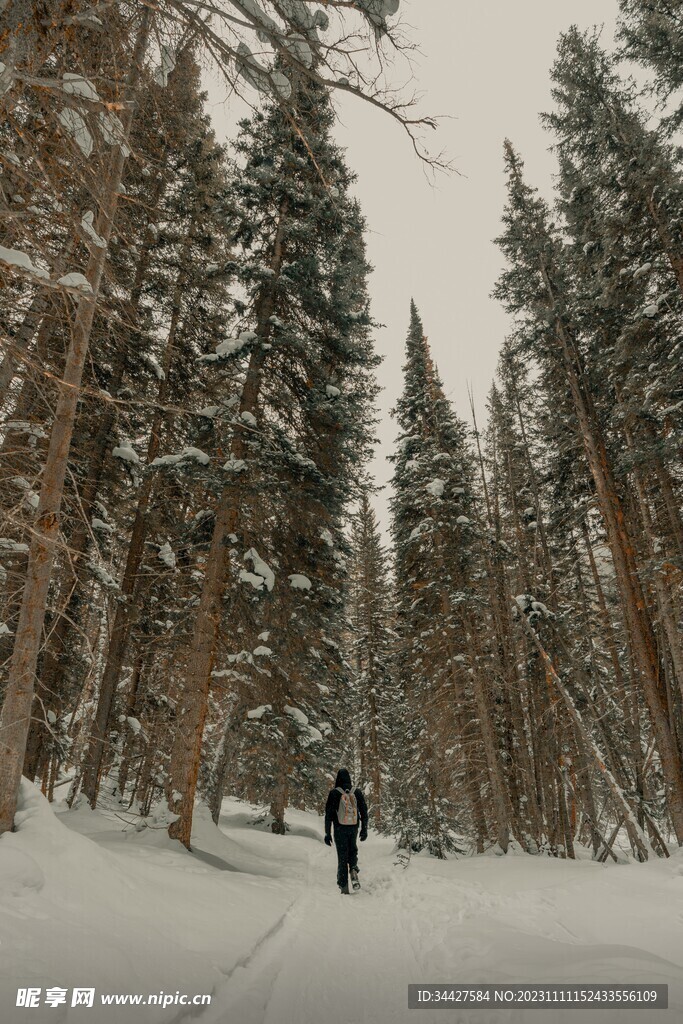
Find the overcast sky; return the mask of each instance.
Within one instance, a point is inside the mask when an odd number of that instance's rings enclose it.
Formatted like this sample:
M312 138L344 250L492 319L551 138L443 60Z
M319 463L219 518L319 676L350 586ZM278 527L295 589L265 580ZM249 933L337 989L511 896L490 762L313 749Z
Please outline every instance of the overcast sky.
M548 137L539 124L538 113L550 107L548 74L559 34L574 23L582 27L605 25L605 42L612 40L618 0L490 0L486 3L445 0L401 0L406 33L420 46L416 69L423 113L447 115L434 139L435 149L446 149L462 176L442 177L431 187L403 131L386 116L357 101L344 101L338 138L347 149L349 165L359 174L357 192L367 220L369 257L375 269L370 282L374 318L386 326L376 334L376 346L385 359L379 375L384 389L381 399L380 448L373 468L377 483L386 484L392 471L386 460L398 431L388 412L399 394L410 297L416 300L446 389L461 416L469 418L467 386L471 382L481 418L507 324L505 315L489 297L502 263L492 240L498 233L505 198L501 143L508 135L525 159L528 178L549 196L555 167ZM234 113L216 105L212 112L219 135ZM383 526L387 526L386 489L376 502Z

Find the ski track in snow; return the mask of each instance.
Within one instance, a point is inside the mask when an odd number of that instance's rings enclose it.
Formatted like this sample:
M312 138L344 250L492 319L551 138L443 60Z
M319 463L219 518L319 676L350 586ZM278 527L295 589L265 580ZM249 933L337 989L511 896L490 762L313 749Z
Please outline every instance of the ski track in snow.
M627 891L619 874L592 864L532 860L528 858L482 858L443 863L417 857L407 872L394 864L387 841L376 839L360 846L362 891L342 898L335 889L335 852L317 846L306 851L305 872L289 875L288 883L301 891L278 922L215 990L212 1006L201 1013L200 1024L218 1024L232 1020L245 1024L310 1024L317 1020L340 1024L391 1024L432 1019L433 1011L409 1011L406 1007L408 982L464 982L501 983L517 981L560 982L654 981L670 983L670 1011L680 1018L683 990L683 968L668 958L635 946L600 943L586 945L586 935L599 925L582 890L598 881L606 904L624 904ZM446 1010L448 1022L560 1024L596 1021L612 1024L623 1011L563 1011L463 1009ZM651 1020L652 1012L629 1011L627 1020L639 1024ZM580 926L561 920L572 907ZM670 948L664 935L660 944L680 960L681 949ZM643 908L622 906L627 919ZM662 918L655 899L650 910L654 920ZM620 936L619 916L609 929ZM191 1024L195 1016L181 1018L179 1024ZM683 884L676 891L683 904ZM656 1015L663 1024L668 1015Z
M404 977L420 977L419 961L412 943L402 927L396 883L380 877L367 890L342 898L335 886L335 856L325 847L309 852L303 890L275 926L214 994L214 1004L200 1016L202 1024L234 1020L247 1024L292 1024L316 1020L341 1021L354 1024L377 1019L377 1003L386 999L387 1013L394 1009L396 989L405 988ZM385 896L393 939L387 944L387 921L370 903ZM348 942L346 953L340 948Z
M17 832L0 838L0 1022L117 1024L407 1024L425 1019L472 1024L651 1024L683 1019L683 849L666 862L613 866L521 856L462 858L441 862L418 855L406 870L396 864L391 841L374 835L359 846L362 890L342 898L336 887L336 853L322 844L322 822L317 815L290 810L291 834L281 838L253 825L255 810L226 799L219 832L203 808L196 811L192 856L168 839L164 830L121 831L121 818L111 811L74 810L54 815L40 794L25 788L30 814ZM668 983L670 1012L602 1010L450 1009L441 1012L407 1010L408 983ZM51 1008L14 1009L12 994L20 984L96 985L98 992L212 993L210 1006Z

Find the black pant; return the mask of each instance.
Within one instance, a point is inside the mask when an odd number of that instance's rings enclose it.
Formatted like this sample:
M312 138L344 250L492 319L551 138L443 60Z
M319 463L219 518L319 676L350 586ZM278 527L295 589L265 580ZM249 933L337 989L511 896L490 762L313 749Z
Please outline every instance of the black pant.
M341 888L348 887L349 877L349 869L358 869L358 849L357 845L358 825L347 825L335 824L334 838L338 859L337 883Z

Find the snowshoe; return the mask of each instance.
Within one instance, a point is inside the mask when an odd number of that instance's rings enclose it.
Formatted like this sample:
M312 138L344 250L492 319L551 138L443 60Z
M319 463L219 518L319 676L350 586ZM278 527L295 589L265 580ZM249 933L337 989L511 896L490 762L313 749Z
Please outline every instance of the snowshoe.
M350 874L351 881L354 892L361 888L360 882L358 876L358 869L351 869Z

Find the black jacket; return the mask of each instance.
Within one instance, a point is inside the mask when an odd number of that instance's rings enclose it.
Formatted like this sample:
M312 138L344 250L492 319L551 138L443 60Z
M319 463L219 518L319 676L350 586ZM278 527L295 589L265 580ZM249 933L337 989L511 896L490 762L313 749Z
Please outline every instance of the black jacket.
M330 791L327 800L325 812L325 835L330 837L333 823L336 831L339 826L337 813L342 795L336 787L340 787L347 792L351 792L351 779L347 770L341 769L338 773L335 783L335 788ZM363 792L357 788L354 790L360 819L361 831L367 831L368 819L368 810L366 801Z

